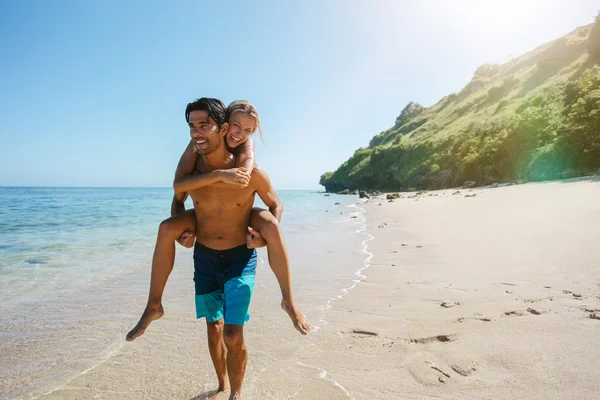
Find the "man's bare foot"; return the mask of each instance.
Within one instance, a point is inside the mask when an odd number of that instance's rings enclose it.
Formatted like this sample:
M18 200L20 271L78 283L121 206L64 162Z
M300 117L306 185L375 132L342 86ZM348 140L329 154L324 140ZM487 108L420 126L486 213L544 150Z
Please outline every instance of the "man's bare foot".
M144 312L142 316L136 326L127 334L126 339L128 341L132 341L143 334L151 322L160 318L164 315L164 311L162 305L155 308L151 308L147 307Z
M223 389L220 388L209 397L208 396L207 400L221 400L228 399L230 395L230 388L228 387Z
M310 324L302 312L297 308L293 302L282 300L281 304L281 308L288 314L291 319L293 323L295 328L303 335L307 335L310 331Z

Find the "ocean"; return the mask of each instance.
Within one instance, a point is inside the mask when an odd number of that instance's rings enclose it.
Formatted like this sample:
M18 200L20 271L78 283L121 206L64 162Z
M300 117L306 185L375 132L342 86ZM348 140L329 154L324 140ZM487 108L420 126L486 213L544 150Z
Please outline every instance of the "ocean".
M149 283L150 265L158 224L169 215L172 192L170 188L81 188L3 187L0 191L0 367L0 399L30 399L42 397L123 350L125 333L137 322L145 304ZM369 264L361 205L356 196L327 195L314 191L280 191L285 208L282 225L290 256L296 299L313 324L314 333L327 323L326 310L361 278L361 271ZM194 322L192 251L178 245L175 270L165 292L164 307L187 316ZM266 252L261 248L256 296L261 298L250 307L254 320L277 304L279 294L276 282L266 263Z

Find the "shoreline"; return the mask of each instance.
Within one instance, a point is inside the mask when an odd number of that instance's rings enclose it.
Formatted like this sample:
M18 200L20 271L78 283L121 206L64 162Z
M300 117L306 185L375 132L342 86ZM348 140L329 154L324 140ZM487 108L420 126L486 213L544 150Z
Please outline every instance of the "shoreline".
M368 251L368 242L374 239L374 236L365 232L368 228L366 221L367 221L366 213L367 211L364 207L364 202L359 202L350 206L358 209L358 211L354 212L349 219L341 220L335 223L354 222L359 223L361 226L353 232L357 235L364 234L368 237L360 241L362 248L357 252L365 256L362 262L363 265L352 274L357 277L352 280L352 285L346 288L341 288L341 294L338 294L328 300L326 304L321 308L322 313L319 319L322 325L315 326L315 332L330 322L325 319L325 314L330 310L335 302L344 298L354 288L362 281L367 277L361 273L366 270L371 266L370 262L373 256L373 254ZM355 217L357 221L353 221Z

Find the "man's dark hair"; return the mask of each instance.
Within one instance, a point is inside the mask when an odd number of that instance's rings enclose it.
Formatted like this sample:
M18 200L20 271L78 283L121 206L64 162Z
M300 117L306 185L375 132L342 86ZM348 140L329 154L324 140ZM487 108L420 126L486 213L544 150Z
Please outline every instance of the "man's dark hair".
M213 98L200 98L193 102L188 104L186 108L185 113L186 122L189 122L189 116L191 112L196 111L208 111L208 116L214 120L219 128L220 128L225 121L226 113L226 108L224 104L220 100Z

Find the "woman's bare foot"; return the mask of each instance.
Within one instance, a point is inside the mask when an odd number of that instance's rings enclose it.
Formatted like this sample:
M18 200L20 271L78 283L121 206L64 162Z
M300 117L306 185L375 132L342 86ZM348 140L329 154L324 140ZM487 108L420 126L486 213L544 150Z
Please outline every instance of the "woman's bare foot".
M281 304L281 308L288 314L291 319L293 323L295 328L303 335L307 335L310 331L310 324L302 312L297 308L293 302L282 300Z
M132 341L143 334L151 322L160 318L164 315L164 311L162 305L157 306L159 307L147 307L144 312L142 316L136 326L127 334L126 339L128 341Z

